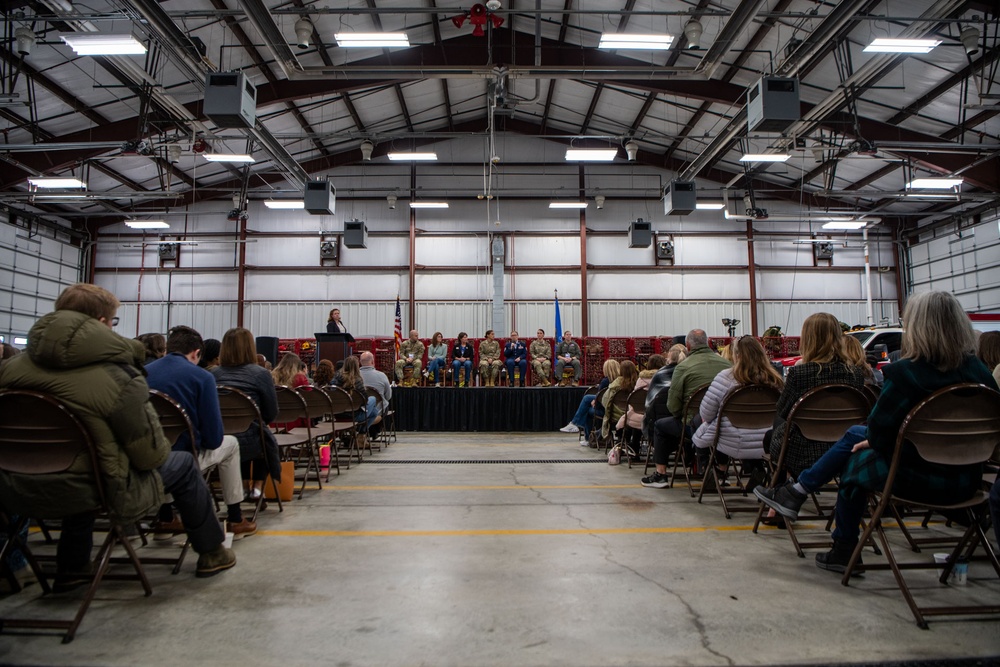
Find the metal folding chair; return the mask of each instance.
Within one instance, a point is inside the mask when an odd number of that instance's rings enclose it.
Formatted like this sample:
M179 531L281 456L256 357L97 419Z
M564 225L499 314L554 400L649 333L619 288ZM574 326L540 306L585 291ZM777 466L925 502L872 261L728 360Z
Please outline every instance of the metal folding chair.
M85 512L96 512L107 517L110 523L106 537L99 549L94 574L75 616L70 620L35 618L0 618L0 631L12 629L44 629L65 631L63 643L71 642L103 579L124 579L140 581L146 596L151 596L152 590L141 563L124 530L124 526L110 512L103 485L96 446L84 425L63 402L52 396L34 391L0 390L0 470L6 473L27 476L41 476L64 473L82 456L89 460L88 488L65 500L64 510L56 512L42 510L22 498L4 497L4 511L20 516L0 552L0 562L4 562L12 548L21 549L37 578L45 595L52 591L47 579L26 541L20 539L20 533L29 518L46 519L60 519ZM112 551L119 546L125 549L128 563L136 570L133 575L108 575Z
M853 572L859 568L865 571L890 569L919 627L928 629L926 617L939 615L972 616L1000 614L1000 604L932 606L919 606L902 574L902 570L940 568L933 560L899 563L883 530L882 520L889 507L914 506L938 511L962 512L970 524L953 550L938 580L945 585L961 555L969 559L977 546L981 545L999 578L1000 564L982 525L989 495L980 488L967 501L950 504L941 504L894 495L893 490L904 449L930 464L944 466L964 466L986 463L1000 450L1000 392L979 384L963 383L938 390L915 406L904 419L897 437L884 488L869 494L872 515L850 560L841 582L848 587ZM883 549L888 563L858 565L861 549L874 532Z

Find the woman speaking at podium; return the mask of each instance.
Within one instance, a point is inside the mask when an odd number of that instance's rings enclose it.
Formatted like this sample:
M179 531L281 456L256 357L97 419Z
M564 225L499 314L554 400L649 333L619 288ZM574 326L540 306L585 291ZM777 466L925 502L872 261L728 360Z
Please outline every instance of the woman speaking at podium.
M346 327L341 320L340 309L335 308L330 311L327 324L327 333L347 333Z

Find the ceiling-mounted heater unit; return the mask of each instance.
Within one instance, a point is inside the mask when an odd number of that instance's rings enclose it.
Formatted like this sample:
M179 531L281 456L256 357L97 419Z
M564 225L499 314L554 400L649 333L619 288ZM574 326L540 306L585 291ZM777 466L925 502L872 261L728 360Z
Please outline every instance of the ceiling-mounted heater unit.
M335 213L336 195L336 190L333 184L327 179L321 179L319 180L310 180L306 182L304 190L304 208L308 213L316 215L332 215Z
M241 72L223 72L207 74L203 113L220 128L253 128L255 123L257 92L253 83Z
M774 132L782 132L802 116L799 101L799 82L797 78L764 76L748 91L747 112L747 123L749 131Z

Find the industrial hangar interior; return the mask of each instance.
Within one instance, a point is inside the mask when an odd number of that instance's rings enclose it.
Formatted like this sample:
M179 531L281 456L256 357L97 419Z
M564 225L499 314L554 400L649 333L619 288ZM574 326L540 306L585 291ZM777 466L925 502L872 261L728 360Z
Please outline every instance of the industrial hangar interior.
M978 0L493 0L483 4L445 0L112 0L2 0L4 37L0 55L0 336L17 347L65 286L83 280L108 288L122 301L117 332L128 337L186 324L215 339L235 325L281 339L311 338L336 306L356 337L391 337L398 302L403 332L482 335L552 331L554 297L558 295L562 325L580 337L674 336L701 327L711 336L762 334L773 325L794 337L808 315L825 310L849 325L897 325L907 294L931 289L952 292L970 315L1000 313L1000 83L1000 12L995 2ZM877 650L817 648L749 621L714 648L725 628L699 628L696 643L671 654L664 636L644 637L645 619L614 605L614 616L541 618L562 641L504 627L502 646L460 647L457 636L491 624L448 612L436 645L427 617L414 624L427 633L407 653L385 648L389 633L345 633L347 664L622 664L813 662L997 654L996 624L966 624L945 630L963 639L947 645L912 630L889 591L875 595L896 616L857 631L864 619L838 613L836 635L879 630ZM19 663L112 664L83 635L65 653L31 638L35 659L2 636L5 658ZM792 578L768 585L793 598L817 595L832 606L846 604L833 584L803 594ZM198 634L181 655L224 656ZM206 623L215 612L207 589L194 596ZM277 616L267 613L253 632L273 639ZM314 629L303 623L276 642L291 652L297 633ZM249 641L266 664L278 659L258 638ZM861 614L871 601L847 595L846 609ZM237 597L247 605L268 604L250 597L251 578ZM143 642L161 649L184 634ZM186 594L178 590L157 599L175 604ZM504 583L488 577L485 590L497 593ZM765 652L740 653L739 640L759 648Z

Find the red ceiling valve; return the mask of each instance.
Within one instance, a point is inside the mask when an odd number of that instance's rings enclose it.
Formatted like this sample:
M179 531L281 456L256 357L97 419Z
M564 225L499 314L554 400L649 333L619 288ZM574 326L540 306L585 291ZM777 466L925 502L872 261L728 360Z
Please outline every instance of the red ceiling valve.
M452 21L457 28L462 28L466 19L474 26L472 34L475 36L482 36L485 34L483 29L487 22L491 23L493 28L498 28L503 24L504 19L498 16L481 3L477 3L472 6L467 15L463 14L452 18Z
M197 138L192 145L192 151L195 153L202 153L206 152L210 148L206 140L202 138Z

